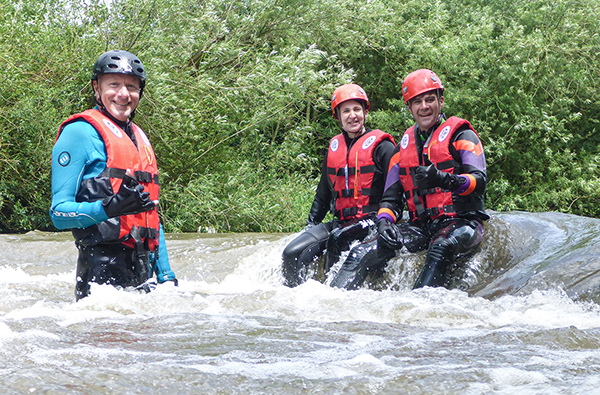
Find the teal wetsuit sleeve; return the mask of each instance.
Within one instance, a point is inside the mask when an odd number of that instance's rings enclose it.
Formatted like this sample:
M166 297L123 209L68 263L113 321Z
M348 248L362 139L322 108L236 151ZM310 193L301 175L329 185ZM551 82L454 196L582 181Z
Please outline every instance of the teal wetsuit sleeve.
M156 262L155 270L158 282L161 283L171 280L174 280L176 277L170 266L169 260L163 228L161 223L159 234L159 251L158 258Z
M109 219L100 201L90 202L77 202L76 197L82 180L97 176L105 169L107 159L105 146L103 140L94 128L88 123L84 121L78 121L67 125L61 133L52 150L52 204L50 210L50 216L54 225L59 229L85 228Z

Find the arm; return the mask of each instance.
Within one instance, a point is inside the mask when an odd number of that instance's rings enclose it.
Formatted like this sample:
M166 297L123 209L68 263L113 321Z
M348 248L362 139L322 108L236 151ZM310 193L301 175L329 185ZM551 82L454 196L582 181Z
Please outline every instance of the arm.
M154 270L156 274L158 282L161 283L168 281L174 281L177 285L177 280L175 274L172 270L170 266L169 260L163 228L161 223L159 233L159 247L158 256Z
M395 144L388 140L384 140L376 147L373 154L374 158L374 162L377 169L383 176L384 186L386 181L390 163L390 161L395 151Z
M399 146L397 146L394 151L389 163L384 192L379 204L378 219L388 218L393 224L402 217L404 202L405 204L404 190L399 177Z
M401 237L395 224L402 216L405 199L404 194L404 189L399 178L399 158L398 147L395 148L389 162L384 193L379 203L378 220L378 230L377 248L382 257L388 251L394 251L400 249L402 245Z
M330 209L330 203L332 200L332 194L329 183L327 172L327 153L323 161L320 180L317 188L313 202L310 209L307 224L320 224Z
M435 165L430 162L425 165L417 167L415 171L414 179L418 189L426 189L439 187L450 191L454 194L462 196L482 196L485 192L487 180L486 175L486 171L485 158L482 145L476 133L470 129L466 128L455 133L450 143L449 149L452 156L457 163L459 163L460 174L452 174L438 169Z
M52 152L52 203L50 211L51 218L57 229L84 228L99 223L108 219L100 200L95 202L76 202L76 196L82 180L97 176L106 168L106 152L103 140L96 131L89 123L82 121L77 121L66 126L54 146Z
M485 193L487 181L486 168L486 162L482 144L479 138L475 132L468 128L460 131L454 135L450 150L453 157L462 164L462 173L456 176L460 178L458 187L452 192L461 196L476 195L482 196Z

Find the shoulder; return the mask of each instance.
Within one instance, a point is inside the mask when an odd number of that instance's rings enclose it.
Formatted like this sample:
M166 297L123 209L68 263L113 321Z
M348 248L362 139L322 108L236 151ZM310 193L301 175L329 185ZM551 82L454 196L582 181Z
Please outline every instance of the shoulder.
M383 150L393 152L396 146L396 145L392 140L388 139L384 139L380 141L376 148L378 150Z
M387 139L392 138L394 137L390 134L379 129L367 129L367 131L366 135L371 136L376 136L385 140L389 140Z
M472 142L476 144L480 141L479 137L476 132L469 127L469 125L464 125L458 129L454 134L452 138L452 141L464 140Z
M335 154L339 149L342 146L346 146L347 143L343 134L340 134L336 135L331 138L327 147L327 152L330 152Z
M70 123L64 126L56 143L57 146L72 146L82 148L86 150L94 149L97 150L104 150L104 141L100 135L92 125L85 120L81 119Z
M83 119L79 119L64 126L61 132L59 139L65 138L72 139L70 138L81 139L87 139L96 137L100 139L100 135L92 125Z
M331 136L330 142L335 140L340 139L344 140L344 138L345 138L343 133L338 133L340 134L337 134L332 137Z
M392 135L377 129L372 130L368 129L366 133L361 137L361 141L363 141L363 148L371 146L374 142L375 146L374 149L378 149L383 146L389 146L387 145L395 146L394 140Z

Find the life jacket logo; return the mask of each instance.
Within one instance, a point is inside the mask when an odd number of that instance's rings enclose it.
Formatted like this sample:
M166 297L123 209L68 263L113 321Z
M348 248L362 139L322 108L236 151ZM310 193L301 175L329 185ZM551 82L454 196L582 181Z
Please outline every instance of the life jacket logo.
M113 134L119 138L122 138L123 135L122 130L115 125L109 120L108 119L104 119L102 120L104 123Z
M365 140L362 145L362 149L365 150L371 146L376 140L376 136L371 136Z
M401 142L401 147L402 149L406 149L408 147L409 141L409 136L410 135L406 134L402 137Z
M59 155L58 160L59 165L63 167L67 166L70 162L70 155L68 152L64 151Z
M331 141L330 148L332 152L336 152L338 150L339 146L339 142L337 138Z
M438 140L440 142L444 141L448 136L451 129L450 126L447 126L443 128L439 135Z
M144 132L139 129L137 130L141 133L139 133L141 136L144 143L148 146L150 146L151 145L149 141L149 140Z

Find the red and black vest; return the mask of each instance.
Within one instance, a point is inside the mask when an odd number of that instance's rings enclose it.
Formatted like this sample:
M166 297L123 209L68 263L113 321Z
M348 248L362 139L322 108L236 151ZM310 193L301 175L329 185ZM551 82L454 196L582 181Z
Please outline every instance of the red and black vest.
M371 212L378 212L378 201L372 201L372 184L376 168L373 158L373 152L380 142L387 139L394 143L392 136L379 130L373 130L363 134L348 151L344 135L340 134L331 139L327 159L327 172L333 194L334 205L333 214L341 220L348 220L354 218L360 218Z
M423 148L422 158L419 158L417 149L415 125L408 129L402 137L398 153L399 177L404 189L411 221L430 218L435 219L443 216L450 217L457 217L457 212L483 209L483 202L479 199L467 198L453 195L451 191L438 188L420 190L416 189L413 179L414 169L423 163L425 157L440 170L453 174L460 174L462 165L452 157L449 148L453 136L457 131L465 126L474 131L470 123L466 120L455 117L450 117L435 130Z
M107 157L106 168L102 173L95 177L82 180L76 198L77 202L89 202L100 200L117 192L127 169L132 169L136 179L150 195L151 200L159 200L159 186L158 169L154 152L146 135L137 125L130 123L137 143L137 147L122 129L99 111L94 108L75 115L66 120L60 127L57 139L65 126L73 121L84 120L91 124L100 135L105 143ZM156 208L142 213L111 218L98 224L82 229L72 229L76 242L88 246L104 243L122 243L130 247L143 243L145 249L152 251L157 250L160 222Z

